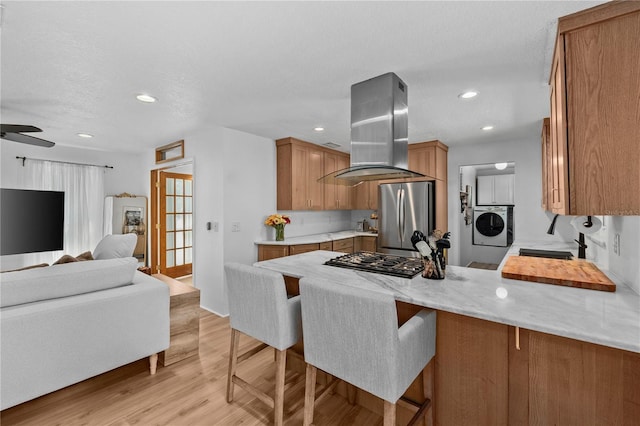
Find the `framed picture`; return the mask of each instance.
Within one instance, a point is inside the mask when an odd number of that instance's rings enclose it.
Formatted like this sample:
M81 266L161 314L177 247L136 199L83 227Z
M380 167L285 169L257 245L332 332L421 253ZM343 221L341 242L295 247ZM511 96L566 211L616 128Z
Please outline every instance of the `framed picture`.
M142 207L124 206L123 209L123 233L135 233L139 235L144 235L145 231L144 214Z

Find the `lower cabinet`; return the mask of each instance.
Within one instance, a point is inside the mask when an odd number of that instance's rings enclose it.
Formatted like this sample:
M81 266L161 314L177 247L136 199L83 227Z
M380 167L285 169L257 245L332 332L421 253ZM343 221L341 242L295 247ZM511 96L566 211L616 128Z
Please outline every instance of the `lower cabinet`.
M640 417L640 354L496 323L445 312L438 310L435 377L435 403L436 425L464 424L483 425L635 425Z
M354 238L345 238L347 239L334 240L332 244L332 248L334 252L335 251L347 253L353 253L354 251Z
M359 236L354 238L354 252L363 251L377 252L377 236Z

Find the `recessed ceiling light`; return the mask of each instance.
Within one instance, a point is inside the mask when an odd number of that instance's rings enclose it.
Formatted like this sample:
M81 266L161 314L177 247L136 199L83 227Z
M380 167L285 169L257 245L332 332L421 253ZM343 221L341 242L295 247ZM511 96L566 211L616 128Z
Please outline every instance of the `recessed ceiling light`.
M490 125L488 125L483 127L482 126L482 130L487 131L494 129L494 126Z
M140 94L135 97L139 100L139 101L147 103L153 103L157 101L158 100L154 97L150 95L146 94Z
M505 162L501 162L503 163L495 163L494 166L497 170L503 170L507 168L508 164Z
M78 136L82 138L92 138L93 136L93 135L86 133L77 133L77 137Z
M474 97L478 95L478 92L474 91L467 91L458 95L459 98L465 99L469 99Z
M315 127L314 130L314 131L319 132L323 132L325 130L324 127L317 126L319 127Z

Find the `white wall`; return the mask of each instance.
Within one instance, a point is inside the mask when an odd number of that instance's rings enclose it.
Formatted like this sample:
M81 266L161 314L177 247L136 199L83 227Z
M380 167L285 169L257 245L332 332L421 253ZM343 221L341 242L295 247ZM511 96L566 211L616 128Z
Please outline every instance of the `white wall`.
M448 157L449 221L452 238L452 247L449 251L449 260L452 265L460 265L461 255L470 243L466 239L460 240L460 235L467 235L461 225L459 196L459 168L463 165L514 161L516 165L515 197L515 239L522 241L572 241L578 237L578 233L570 224L571 216L559 216L554 236L546 234L554 214L543 211L541 205L541 152L540 141L537 137L528 140L477 145L453 146L449 148ZM605 229L592 236L587 236L587 259L592 261L601 268L613 273L640 295L640 216L604 216ZM615 234L620 234L621 249L619 255L613 252L613 242Z
M39 159L114 166L114 169L105 169L105 195L113 195L125 192L139 195L148 194L148 179L140 171L139 165L142 159L142 154L131 154L107 152L95 150L66 147L58 144L51 148L40 147L8 141L3 139L0 143L0 187L5 188L20 188L19 177L22 161L15 158L16 156ZM2 256L0 260L2 270L13 269L38 263L33 254ZM95 247L87 247L86 250L93 250ZM79 253L71 253L76 256Z

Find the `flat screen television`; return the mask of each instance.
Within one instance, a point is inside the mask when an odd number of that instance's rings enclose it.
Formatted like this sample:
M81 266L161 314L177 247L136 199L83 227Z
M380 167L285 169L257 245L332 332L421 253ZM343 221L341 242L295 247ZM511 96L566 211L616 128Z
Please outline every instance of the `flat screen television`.
M0 255L22 254L27 253L62 250L64 241L64 192L56 191L25 190L17 189L4 189L0 190Z

